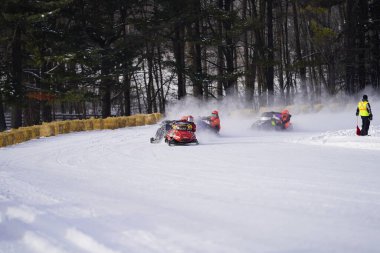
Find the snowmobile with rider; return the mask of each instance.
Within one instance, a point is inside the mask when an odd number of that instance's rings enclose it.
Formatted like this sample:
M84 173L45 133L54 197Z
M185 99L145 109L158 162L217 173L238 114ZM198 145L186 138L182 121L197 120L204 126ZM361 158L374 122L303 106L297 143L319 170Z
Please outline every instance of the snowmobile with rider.
M252 124L251 128L257 130L281 130L292 129L292 124L290 121L291 115L288 110L287 111L286 109L281 112L273 112L275 111L268 112L264 112L259 118L259 119Z
M155 137L151 137L150 139L150 143L157 143L161 142L161 141L166 135L168 131L172 129L172 125L175 120L165 120L160 123L160 127L158 128L156 132Z
M166 133L165 137L165 141L169 146L174 145L183 145L194 144L198 145L199 144L195 134L196 128L193 117L191 116L185 116L180 119L182 120L172 122L171 127L171 129Z
M199 130L201 131L205 130L206 131L210 131L216 134L219 134L221 127L219 115L217 110L212 111L211 116L201 117L197 120L197 125Z

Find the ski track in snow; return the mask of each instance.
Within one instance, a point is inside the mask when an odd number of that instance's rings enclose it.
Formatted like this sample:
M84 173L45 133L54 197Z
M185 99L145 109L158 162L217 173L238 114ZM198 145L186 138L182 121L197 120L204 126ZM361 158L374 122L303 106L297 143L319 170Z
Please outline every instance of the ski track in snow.
M339 130L321 133L296 131L285 133L269 132L237 133L225 131L218 137L197 133L201 145L169 147L164 143L150 144L149 139L155 132L157 125L133 128L76 133L36 140L0 149L0 253L51 253L86 252L90 253L209 252L222 253L283 252L377 252L380 248L380 196L379 171L380 127L372 126L368 137L355 137L355 129Z

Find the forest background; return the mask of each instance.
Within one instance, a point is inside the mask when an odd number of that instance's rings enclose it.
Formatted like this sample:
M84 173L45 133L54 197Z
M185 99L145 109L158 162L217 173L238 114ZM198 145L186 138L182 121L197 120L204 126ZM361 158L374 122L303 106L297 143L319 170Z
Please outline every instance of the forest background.
M227 98L234 100L244 108L256 110L265 106L301 103L320 104L323 97L358 97L364 90L370 88L375 95L380 93L380 0L107 0L56 0L52 1L22 0L1 0L0 16L0 131L56 120L58 115L74 115L78 118L103 117L140 113L165 112L172 101L193 97L198 101L222 101Z

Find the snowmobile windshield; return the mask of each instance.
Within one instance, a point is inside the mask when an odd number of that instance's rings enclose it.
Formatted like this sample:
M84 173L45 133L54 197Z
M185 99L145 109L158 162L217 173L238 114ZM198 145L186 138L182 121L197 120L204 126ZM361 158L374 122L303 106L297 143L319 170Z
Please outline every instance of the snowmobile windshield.
M172 123L172 120L165 120L160 123L162 125L166 125Z
M173 129L178 130L190 130L192 129L192 125L190 124L185 123L183 124L177 124L173 125Z
M273 117L266 116L262 116L261 115L260 120L265 121L269 120Z
M271 117L277 113L274 112L265 112L261 114L261 117Z

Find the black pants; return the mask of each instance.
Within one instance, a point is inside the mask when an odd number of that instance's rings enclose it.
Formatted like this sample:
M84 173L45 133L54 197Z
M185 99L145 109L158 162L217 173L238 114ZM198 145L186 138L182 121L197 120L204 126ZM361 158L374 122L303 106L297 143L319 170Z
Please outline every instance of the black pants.
M368 132L370 124L369 116L361 116L362 121L362 125L361 134L363 136L368 135Z

